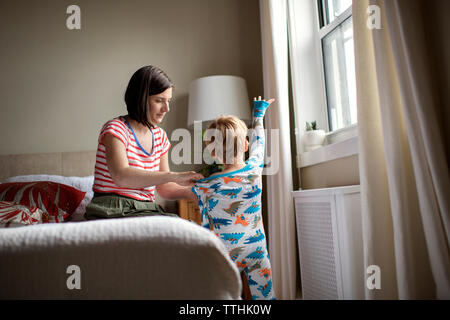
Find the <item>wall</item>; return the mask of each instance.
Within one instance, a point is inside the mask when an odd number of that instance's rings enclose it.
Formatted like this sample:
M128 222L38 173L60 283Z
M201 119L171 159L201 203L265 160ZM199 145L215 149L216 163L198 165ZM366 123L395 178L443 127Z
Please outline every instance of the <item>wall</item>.
M301 189L310 189L334 187L354 185L360 184L359 177L358 155L352 156L334 160L302 168L299 170L301 185Z
M250 97L262 93L262 66L258 0L136 0L130 1L108 0L80 0L75 3L81 7L81 30L67 30L66 25L66 8L74 2L57 0L27 1L20 0L0 2L0 30L2 46L0 93L0 154L14 154L96 150L98 134L102 124L113 117L126 113L123 95L130 77L139 67L151 64L162 67L176 85L170 112L161 126L170 134L175 128L186 127L189 82L199 77L217 74L229 74L246 78ZM186 169L191 166L172 167L178 171Z

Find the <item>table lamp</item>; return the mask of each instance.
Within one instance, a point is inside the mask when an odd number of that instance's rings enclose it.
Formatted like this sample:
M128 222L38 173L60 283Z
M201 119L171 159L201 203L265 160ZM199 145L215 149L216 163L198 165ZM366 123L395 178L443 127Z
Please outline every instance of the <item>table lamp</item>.
M189 93L188 116L188 127L192 128L195 121L208 122L222 115L232 115L236 116L248 124L251 122L251 112L249 99L246 82L243 78L237 76L221 75L217 75L199 78L193 81L190 85Z

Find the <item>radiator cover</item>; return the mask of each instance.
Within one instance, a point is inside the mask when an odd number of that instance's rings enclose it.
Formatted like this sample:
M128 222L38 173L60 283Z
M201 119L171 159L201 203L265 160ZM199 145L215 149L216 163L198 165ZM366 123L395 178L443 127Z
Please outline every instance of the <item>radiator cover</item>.
M303 299L364 299L364 291L365 280L363 252L360 190L359 186L354 186L320 189L293 191L295 206L302 290Z

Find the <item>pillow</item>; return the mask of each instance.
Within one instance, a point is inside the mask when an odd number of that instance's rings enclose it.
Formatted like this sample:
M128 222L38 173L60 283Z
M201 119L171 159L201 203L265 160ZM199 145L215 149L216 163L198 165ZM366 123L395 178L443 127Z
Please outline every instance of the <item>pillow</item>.
M74 221L85 221L84 214L86 210L86 207L93 197L93 192L92 188L94 183L94 175L84 177L80 177L76 176L69 177L57 175L46 175L28 175L16 176L6 179L5 182L19 182L42 181L50 181L59 183L71 186L79 190L86 192L85 196L75 211L67 220Z
M47 181L39 181L35 182L10 182L0 184L0 201L16 202L29 207L37 207L49 215L49 222L61 222L68 218L77 208L85 196L85 192L76 189L70 186L58 183Z
M48 215L37 207L29 207L19 204L11 202L0 201L0 228L15 227L37 224L49 219Z

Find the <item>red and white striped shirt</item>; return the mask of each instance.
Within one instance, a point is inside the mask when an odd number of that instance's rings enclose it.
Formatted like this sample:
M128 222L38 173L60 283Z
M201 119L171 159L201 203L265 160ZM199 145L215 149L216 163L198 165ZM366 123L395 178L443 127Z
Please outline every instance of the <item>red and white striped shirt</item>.
M111 120L104 124L101 130L98 141L98 147L96 157L93 191L100 193L114 193L140 200L155 201L155 186L151 186L139 189L135 189L119 187L115 184L109 172L106 161L105 147L101 140L105 134L111 134L120 140L125 145L129 165L136 168L149 171L159 171L159 165L161 156L168 152L171 145L166 133L162 128L158 127L153 128L153 149L151 154L144 150L140 144L132 128L124 116L120 116Z

